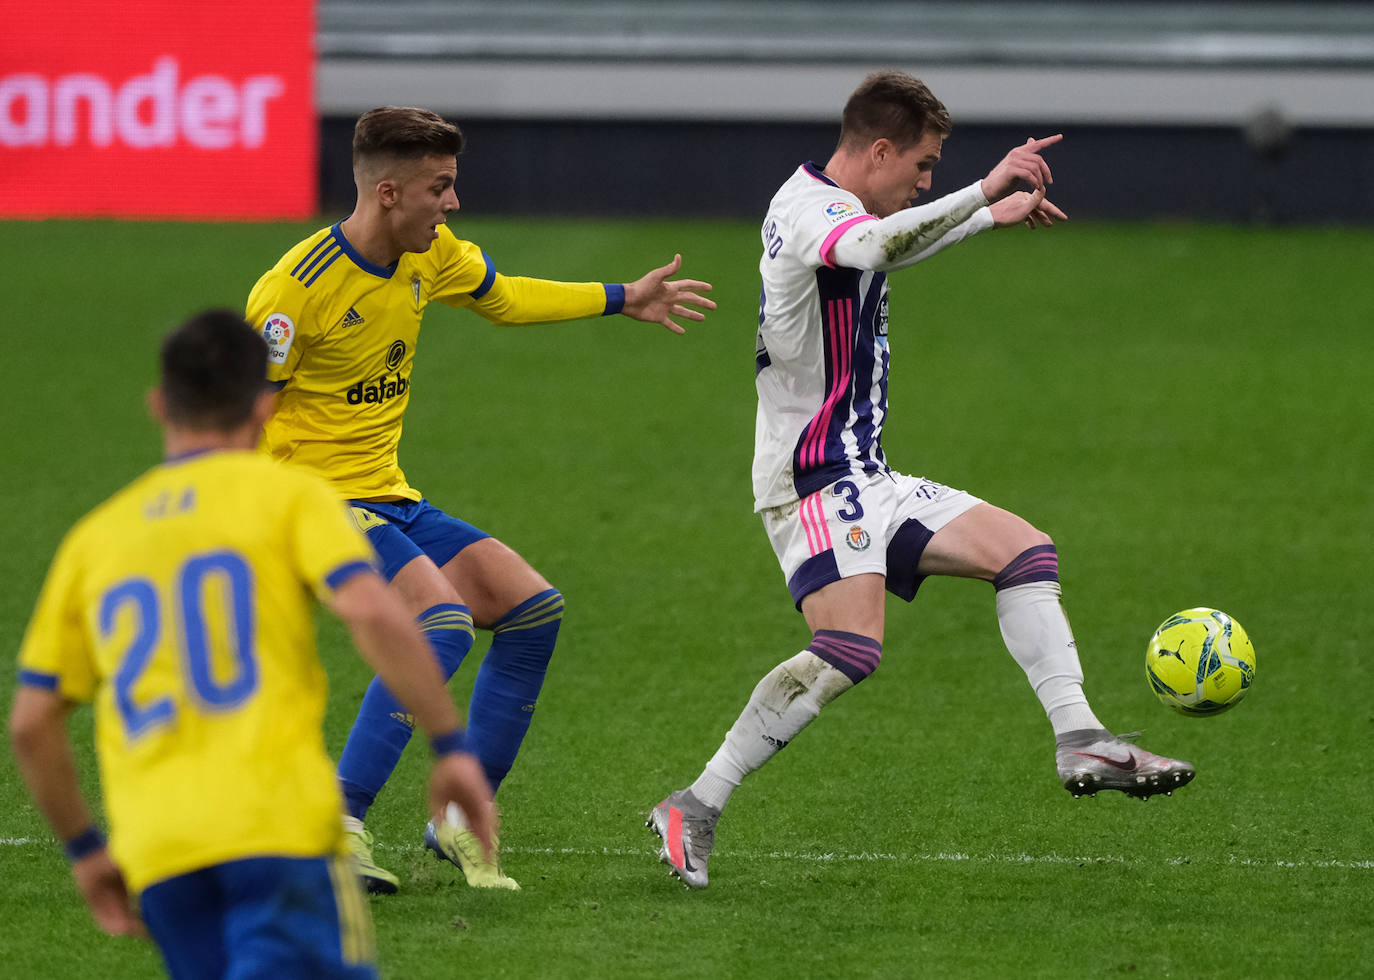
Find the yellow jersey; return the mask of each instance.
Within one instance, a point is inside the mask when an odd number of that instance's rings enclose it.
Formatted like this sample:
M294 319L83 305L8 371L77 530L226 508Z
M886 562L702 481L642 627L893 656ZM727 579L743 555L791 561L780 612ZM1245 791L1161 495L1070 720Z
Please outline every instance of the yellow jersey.
M111 852L135 892L166 878L227 861L254 856L322 856L338 852L342 842L340 794L321 731L328 686L315 646L313 601L372 565L372 551L329 486L309 474L276 464L254 451L215 451L173 459L149 471L78 522L62 541L19 652L20 682L52 690L71 700L94 701L97 749Z
M406 252L391 268L372 264L354 249L336 223L299 243L256 283L247 302L247 320L261 330L270 347L268 378L281 387L277 409L265 429L263 449L274 458L309 467L329 481L345 499L421 499L421 494L409 486L397 459L402 422L411 391L411 373L423 312L430 301L469 309L497 324L554 322L619 312L624 300L624 286L598 283L566 283L498 274L490 258L473 243L457 239L445 225L437 228L438 237L425 253Z

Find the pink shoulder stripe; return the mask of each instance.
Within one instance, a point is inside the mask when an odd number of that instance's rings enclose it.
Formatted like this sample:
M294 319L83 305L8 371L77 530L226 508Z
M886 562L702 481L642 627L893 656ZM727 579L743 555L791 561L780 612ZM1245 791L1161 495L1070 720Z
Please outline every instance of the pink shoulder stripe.
M863 214L842 223L831 230L824 240L820 248L820 257L824 265L829 268L835 268L833 260L832 251L835 245L845 232L852 227L862 222L878 220L873 214Z

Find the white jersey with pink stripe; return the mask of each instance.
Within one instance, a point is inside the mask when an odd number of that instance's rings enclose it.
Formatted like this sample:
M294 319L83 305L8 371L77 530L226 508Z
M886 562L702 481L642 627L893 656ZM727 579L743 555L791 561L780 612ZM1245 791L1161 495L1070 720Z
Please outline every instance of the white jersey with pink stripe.
M886 269L902 268L984 225L967 221L984 201L973 187L921 209L951 216L934 240L911 245L919 236L904 228L910 210L883 220L867 213L859 198L836 184L813 162L799 167L774 197L762 227L761 290L756 355L757 414L753 482L756 511L798 500L846 476L889 471L880 438L887 411L889 358L888 337L888 289ZM893 225L890 246L870 269L836 265L835 250L841 239L884 230Z
M834 267L830 252L842 234L854 225L875 220L855 196L834 184L814 163L801 166L775 195L763 226L762 286L756 359L756 383L759 395L753 475L756 511L801 498L848 474L887 470L879 438L886 409L888 364L886 275L882 272Z

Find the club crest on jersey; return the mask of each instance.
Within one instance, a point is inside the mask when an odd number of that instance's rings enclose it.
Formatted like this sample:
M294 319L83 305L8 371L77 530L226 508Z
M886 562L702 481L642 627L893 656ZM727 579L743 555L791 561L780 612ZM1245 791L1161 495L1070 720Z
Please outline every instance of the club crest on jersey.
M882 296L874 317L874 334L878 337L884 338L888 335L889 321L889 309L888 296L885 292Z
M420 308L421 282L420 278L418 274L413 274L411 280L411 287L413 296L414 304L417 310Z
M265 321L261 334L269 347L269 364L284 364L296 331L294 323L285 313L271 313Z
M852 203L841 201L835 201L825 207L825 214L831 224L836 224L854 217L858 217L862 213Z
M852 525L846 535L846 543L853 551L864 551L870 546L871 538L869 534L859 525Z

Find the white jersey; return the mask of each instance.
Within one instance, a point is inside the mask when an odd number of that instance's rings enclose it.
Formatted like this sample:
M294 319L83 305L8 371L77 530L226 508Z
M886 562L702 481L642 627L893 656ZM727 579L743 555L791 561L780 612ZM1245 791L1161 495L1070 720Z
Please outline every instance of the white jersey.
M935 232L913 249L906 244L919 236L903 230L902 236L868 243L868 251L880 250L868 269L836 265L836 245L852 228L880 220L866 212L858 197L838 186L813 162L801 166L774 196L762 228L763 254L760 263L762 286L756 354L757 419L753 480L756 511L802 499L847 475L889 471L880 441L888 395L888 287L885 269L899 269L993 223L977 184L919 209ZM916 208L881 221L875 228L906 222Z

